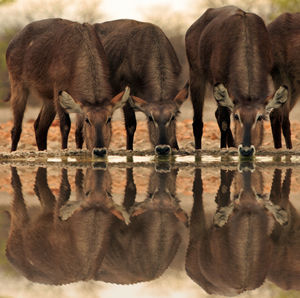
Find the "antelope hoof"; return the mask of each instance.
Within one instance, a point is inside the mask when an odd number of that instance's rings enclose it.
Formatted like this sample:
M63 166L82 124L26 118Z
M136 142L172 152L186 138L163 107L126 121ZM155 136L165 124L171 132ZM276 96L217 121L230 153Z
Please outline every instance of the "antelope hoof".
M105 148L94 148L92 154L93 152L93 156L98 157L105 157L107 153L107 149Z
M161 156L164 155L169 155L171 152L171 147L168 145L157 145L155 148L155 152L156 154Z

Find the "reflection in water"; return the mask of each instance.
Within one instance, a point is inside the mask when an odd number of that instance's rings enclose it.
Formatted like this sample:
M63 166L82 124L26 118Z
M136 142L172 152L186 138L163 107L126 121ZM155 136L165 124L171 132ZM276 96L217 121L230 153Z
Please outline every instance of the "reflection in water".
M248 169L241 171L220 170L221 183L216 196L217 210L214 216L214 220L211 225L207 224L203 204L203 191L201 173L201 169L196 169L193 191L194 195L194 203L191 216L190 229L190 238L186 261L186 273L208 293L232 296L260 287L267 277L283 289L299 289L300 271L300 233L299 216L289 201L291 178L291 169L287 169L283 183L281 183L281 170L275 169L273 179L272 188L269 196L263 193L263 181L261 172L257 170L252 172ZM233 195L230 187L233 186Z
M130 284L143 281L149 281L161 276L168 267L175 256L181 241L180 229L183 223L187 224L187 216L181 208L175 194L177 170L172 170L168 172L157 172L154 169L150 176L147 197L142 203L135 203L134 198L135 191L131 171L127 173L127 183L125 195L124 205L130 216L128 226L123 220L116 221L112 227L109 247L101 267L97 275L96 279L108 282L123 284Z
M296 210L290 202L289 197L290 186L292 173L292 169L288 169L285 178L281 186L281 170L275 170L274 175L272 189L270 197L272 197L273 202L283 207L288 212L288 224L284 226L276 225L271 236L273 245L272 256L272 261L268 275L268 279L276 284L283 289L288 290L293 289L300 290L300 217Z
M41 283L52 284L64 284L82 280L88 280L93 278L101 265L106 250L110 229L114 220L119 213L116 209L110 196L111 180L108 170L88 170L84 193L80 203L67 220L61 220L60 215L60 208L70 197L70 187L66 169L62 170L60 191L56 199L47 183L47 169L39 168L37 172L34 191L40 201L41 207L40 213L34 217L29 216L23 196L21 183L16 168L12 168L12 185L14 192L14 198L11 213L11 226L7 246L7 256L11 263L16 267L30 280Z
M58 285L90 280L119 284L130 284L149 281L162 276L178 254L178 249L188 246L185 260L181 259L181 269L184 261L187 275L183 271L188 281L192 280L208 293L234 296L246 291L259 288L267 279L285 290L300 290L300 225L299 214L289 200L292 173L291 169L274 169L270 194L265 194L264 174L260 170L249 167L238 170L220 169L220 173L214 173L214 178L220 178L220 184L215 196L216 207L210 220L207 204L210 195L203 191L205 181L203 173L205 169L195 168L193 188L193 202L189 226L187 211L182 209L183 202L186 210L188 198L180 204L177 192L180 185L175 186L180 172L169 163L156 163L149 176L148 189L142 195L142 200L136 200L137 190L133 168L126 168L126 182L121 202L117 205L112 190L112 182L115 178L105 164L99 162L94 168L76 169L74 190L69 181L71 176L68 169L61 169L59 190L56 196L48 185L48 168L38 168L35 179L34 192L39 201L39 206L32 211L24 199L21 181L17 168L11 167L11 182L13 193L10 230L6 250L7 259L29 280L38 283ZM189 232L189 241L185 241ZM120 175L118 169L114 173Z
M14 194L11 212L11 226L6 250L7 258L26 278L34 282L57 285L92 279L121 284L128 284L155 279L163 274L175 256L181 240L180 232L187 224L187 214L180 208L176 193L176 182L177 170L173 169L169 171L153 171L150 176L147 196L144 201L139 203L135 202L136 188L133 178L132 168L127 169L127 179L124 198L122 206L115 204L111 192L112 181L109 170L104 167L95 169L88 168L85 173L79 168L76 174L76 201L69 201L71 190L67 170L62 168L59 194L56 198L48 185L46 168L37 169L34 191L40 202L41 207L39 213L34 216L29 214L22 192L22 185L16 167L11 167L12 178L11 182Z

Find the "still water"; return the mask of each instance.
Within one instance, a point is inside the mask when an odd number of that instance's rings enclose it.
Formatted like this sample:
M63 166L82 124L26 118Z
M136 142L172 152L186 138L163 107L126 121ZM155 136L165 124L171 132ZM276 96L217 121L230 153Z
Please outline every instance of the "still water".
M63 164L58 160L50 160L44 165L13 163L0 164L0 297L207 297L215 296L266 297L300 297L300 166L295 162L267 162L267 158L254 164L240 165L236 162L225 164L213 158L194 163L190 157L179 159L175 162L138 160L128 163L111 156L105 163L76 164L76 159Z

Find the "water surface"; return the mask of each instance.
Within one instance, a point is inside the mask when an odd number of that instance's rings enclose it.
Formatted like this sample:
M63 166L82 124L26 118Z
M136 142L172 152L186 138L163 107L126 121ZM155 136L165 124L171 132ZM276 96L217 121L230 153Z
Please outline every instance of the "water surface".
M152 156L141 156L130 159L120 156L109 156L108 160L81 163L74 156L63 160L52 156L42 163L3 162L0 166L0 297L120 297L208 297L212 294L223 296L300 297L300 169L296 158L275 160L267 156L257 159L256 163L240 164L235 157L224 162L220 157L203 155L200 159L193 156L181 156L171 160L158 160Z

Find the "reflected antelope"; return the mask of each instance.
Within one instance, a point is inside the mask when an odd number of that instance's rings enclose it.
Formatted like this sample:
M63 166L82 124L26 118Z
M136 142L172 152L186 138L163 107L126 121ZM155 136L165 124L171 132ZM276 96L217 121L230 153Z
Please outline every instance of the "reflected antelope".
M125 193L123 206L116 205L112 199L111 190L112 179L107 168L97 169L88 168L85 173L79 168L76 173L76 200L69 201L71 190L67 170L62 169L61 184L57 199L47 184L47 171L44 167L37 170L34 191L40 202L41 206L33 215L27 208L22 191L22 185L16 168L12 167L12 185L14 196L11 211L11 225L6 250L7 259L29 280L40 283L57 285L66 284L82 280L100 280L114 283L127 284L153 280L163 274L175 256L181 240L181 235L188 221L186 213L180 208L176 193L176 180L177 170L161 173L153 172L150 177L148 195L144 202L135 203L136 188L133 178L133 168L127 168Z
M273 203L283 208L287 211L288 219L288 224L283 226L277 223L274 228L271 235L273 246L271 254L271 266L267 278L282 289L287 290L300 290L299 278L300 276L300 218L299 209L297 210L289 200L292 175L292 169L287 169L285 173L284 179L282 179L283 174L281 169L277 169L274 171L272 187L270 198Z
M269 197L263 193L263 178L261 172L245 170L241 173L229 170L221 170L221 181L219 190L216 197L217 209L212 223L208 223L203 206L203 189L200 169L196 169L193 191L194 195L194 203L191 216L190 237L186 260L186 273L208 293L229 296L237 295L249 290L253 290L261 286L267 277L272 274L274 258L272 254L274 250L274 243L273 239L274 227L278 226L283 230L290 221L288 214L276 201L277 189L274 183ZM284 193L288 202L288 192ZM289 181L285 187L289 189Z
M36 214L29 213L22 191L22 185L16 168L12 167L11 171L12 175L13 200L11 211L11 225L6 250L7 259L28 279L35 282L54 285L68 284L76 281L93 279L101 266L107 247L113 222L118 218L122 218L122 215L113 202L111 196L111 178L108 170L87 170L87 178L83 188L78 187L78 195L79 201L67 204L70 196L71 190L66 169L62 169L61 184L58 197L54 196L47 182L47 168L41 168L37 169L34 191L41 205ZM81 181L81 174L79 169L77 180Z
M130 284L148 281L155 279L161 276L169 266L176 254L181 242L181 236L188 221L186 213L180 207L179 202L176 196L176 183L177 169L173 169L168 172L157 172L154 169L150 176L147 196L145 200L139 203L135 202L135 188L131 172L127 172L127 183L125 195L124 204L130 215L128 225L123 221L120 220L115 222L111 229L112 234L107 252L97 275L97 279L107 282L119 284Z

